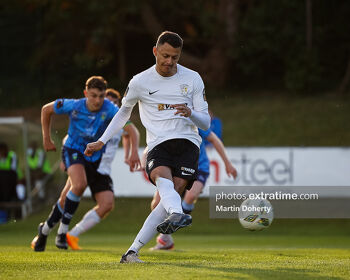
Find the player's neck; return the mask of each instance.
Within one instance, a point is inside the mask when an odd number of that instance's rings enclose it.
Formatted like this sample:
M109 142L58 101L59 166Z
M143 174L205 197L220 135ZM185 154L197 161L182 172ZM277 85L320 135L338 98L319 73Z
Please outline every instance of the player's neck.
M160 69L161 68L156 65L155 68L157 72L160 76L168 78L174 76L177 72L177 65L169 72L165 72Z

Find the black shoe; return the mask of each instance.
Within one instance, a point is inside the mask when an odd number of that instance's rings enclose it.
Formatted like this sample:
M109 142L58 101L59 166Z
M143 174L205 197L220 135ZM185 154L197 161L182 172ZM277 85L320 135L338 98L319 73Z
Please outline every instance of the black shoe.
M178 229L191 225L192 221L192 217L190 215L186 214L176 213L172 213L164 222L160 223L157 227L157 231L164 234L171 234L177 231Z
M66 249L64 250L68 249L68 245L66 235L65 233L61 234L57 234L55 241L56 247L60 249Z
M120 263L144 263L143 261L139 259L137 253L131 250L130 250L125 254L123 255L120 261Z
M47 239L47 235L44 235L42 232L42 228L44 225L44 223L40 223L38 229L38 235L34 237L34 238L31 243L31 248L38 252L40 251L44 251L46 246Z

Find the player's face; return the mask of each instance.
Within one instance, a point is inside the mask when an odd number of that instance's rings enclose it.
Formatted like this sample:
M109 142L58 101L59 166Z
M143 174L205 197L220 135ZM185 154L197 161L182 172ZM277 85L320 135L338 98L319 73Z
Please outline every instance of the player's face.
M156 59L156 69L159 74L163 76L167 77L171 76L175 74L177 70L177 64L179 60L181 53L181 48L175 48L170 45L171 44L165 43L163 44L153 48L153 52Z
M105 91L102 91L96 88L89 88L91 89L86 89L84 92L85 96L87 99L87 106L89 110L93 112L96 111L100 110L103 104L105 96Z

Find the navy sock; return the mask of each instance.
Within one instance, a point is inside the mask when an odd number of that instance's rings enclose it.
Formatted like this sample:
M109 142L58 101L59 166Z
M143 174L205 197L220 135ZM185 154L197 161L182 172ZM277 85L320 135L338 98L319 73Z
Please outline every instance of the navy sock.
M52 228L58 223L61 218L63 214L63 210L60 205L58 200L57 202L53 207L51 212L47 220L46 219L47 225L51 228Z
M80 197L76 195L71 191L69 191L66 197L65 203L63 216L62 219L62 223L68 225L69 225L70 222L74 214L78 207L80 201Z

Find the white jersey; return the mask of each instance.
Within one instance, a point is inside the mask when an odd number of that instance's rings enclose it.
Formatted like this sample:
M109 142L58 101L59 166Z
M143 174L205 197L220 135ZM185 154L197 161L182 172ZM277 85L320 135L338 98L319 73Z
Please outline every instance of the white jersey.
M179 104L186 104L189 108L199 112L203 112L208 113L208 105L205 99L205 95L204 84L199 74L192 70L177 64L177 73L169 77L162 77L156 70L155 65L133 77L129 84L126 92L122 101L123 106L133 107L138 101L141 121L147 131L146 141L150 151L157 145L169 139L182 138L187 139L199 147L201 142L201 138L198 133L198 128L189 118L173 114L177 111L170 105Z
M104 175L110 175L111 173L111 164L115 156L116 152L117 149L123 133L123 130L120 130L117 134L112 137L106 144L106 148L105 151L102 155L101 159L97 172Z

